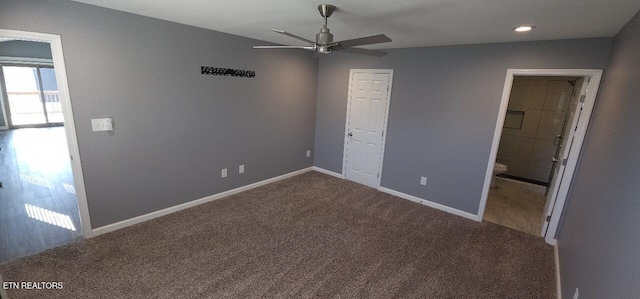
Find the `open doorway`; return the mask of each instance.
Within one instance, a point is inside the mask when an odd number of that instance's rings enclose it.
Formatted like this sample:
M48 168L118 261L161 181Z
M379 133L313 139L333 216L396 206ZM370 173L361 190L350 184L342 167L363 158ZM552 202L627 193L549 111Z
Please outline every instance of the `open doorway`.
M484 216L484 220L505 226L534 235L539 235L542 227L542 217L550 182L554 180L558 156L563 148L563 140L567 134L565 128L570 127L575 114L568 111L574 110L579 100L579 96L584 79L577 77L516 76L513 82L497 155L495 173L491 186Z
M6 30L0 30L0 205L0 263L32 254L68 243L84 236L90 236L90 228L76 139L60 45L59 36Z
M543 236L548 243L554 243L557 227L590 117L601 76L601 71L595 70L509 70L506 82L497 125L479 214L485 220L538 236Z

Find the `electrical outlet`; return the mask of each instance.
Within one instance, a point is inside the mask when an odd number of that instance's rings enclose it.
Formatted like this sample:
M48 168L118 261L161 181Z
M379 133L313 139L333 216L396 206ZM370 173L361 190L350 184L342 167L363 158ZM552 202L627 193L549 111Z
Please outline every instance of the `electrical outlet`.
M573 298L574 299L578 299L579 295L579 289L577 288L576 287L575 292Z
M310 149L309 151L308 149L306 152L306 157L310 157L311 153Z
M420 180L420 184L424 186L424 184L425 186L427 182L427 178L423 176L422 176Z
M239 172L240 174L244 173L245 169L244 170L244 165L240 165L239 168Z
M227 177L227 168L223 168L225 169L222 169L221 173L222 177L223 178Z

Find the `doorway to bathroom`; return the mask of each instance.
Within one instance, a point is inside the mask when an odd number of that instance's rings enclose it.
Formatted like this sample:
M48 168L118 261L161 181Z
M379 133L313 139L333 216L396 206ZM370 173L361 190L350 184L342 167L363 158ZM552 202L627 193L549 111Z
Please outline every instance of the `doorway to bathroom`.
M558 222L575 167L595 98L600 79L600 71L582 70L509 70L496 130L483 198L480 209L483 220L509 227L533 235L545 237L548 243L553 243Z

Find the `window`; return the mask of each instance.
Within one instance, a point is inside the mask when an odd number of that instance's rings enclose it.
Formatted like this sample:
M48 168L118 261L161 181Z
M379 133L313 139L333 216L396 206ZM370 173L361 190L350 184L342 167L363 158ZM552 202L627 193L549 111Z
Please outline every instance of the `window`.
M3 65L2 71L11 123L12 126L31 126L55 124L60 124L64 122L59 94L54 69L48 66L15 66Z

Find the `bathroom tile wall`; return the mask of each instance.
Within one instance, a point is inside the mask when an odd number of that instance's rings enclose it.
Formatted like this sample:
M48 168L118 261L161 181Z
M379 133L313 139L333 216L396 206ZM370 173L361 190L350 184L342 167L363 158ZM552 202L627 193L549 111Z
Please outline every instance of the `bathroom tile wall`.
M577 78L561 77L516 77L513 84L506 118L496 161L508 165L508 170L505 174L516 177L547 183L549 179L553 165L552 159L555 155L560 141L558 137L562 132L566 119L568 109L574 97L574 91Z

